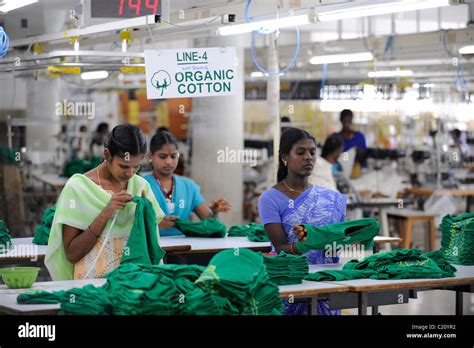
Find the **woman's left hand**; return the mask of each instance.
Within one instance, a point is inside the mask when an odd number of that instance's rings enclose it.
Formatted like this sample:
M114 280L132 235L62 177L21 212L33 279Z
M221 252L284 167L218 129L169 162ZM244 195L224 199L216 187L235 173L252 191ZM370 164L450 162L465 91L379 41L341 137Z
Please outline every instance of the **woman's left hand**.
M230 203L223 199L215 199L217 200L213 200L209 205L209 208L214 212L227 212L231 210L231 206Z
M305 227L301 225L294 225L294 231L297 236L298 240L302 242L304 242L306 239L306 235L307 231Z

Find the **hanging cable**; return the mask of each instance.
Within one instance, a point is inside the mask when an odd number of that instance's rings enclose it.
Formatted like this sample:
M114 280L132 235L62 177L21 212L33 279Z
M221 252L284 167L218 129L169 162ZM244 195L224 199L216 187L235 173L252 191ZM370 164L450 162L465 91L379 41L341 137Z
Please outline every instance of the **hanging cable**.
M262 29L252 32L252 38L250 48L251 55L254 63L259 70L268 76L277 76L284 73L293 67L299 54L300 50L300 32L298 27L296 26L297 41L297 45L295 53L290 63L283 69L279 71L275 72L270 72L260 65L257 60L255 53L255 40L257 34L268 34L272 33ZM248 0L245 10L245 18L247 23L251 23L251 19L249 15L249 11L251 3L251 0ZM277 29L273 30L276 31Z
M4 30L2 26L0 26L0 58L4 58L6 55L8 51L10 44L10 40L8 36Z

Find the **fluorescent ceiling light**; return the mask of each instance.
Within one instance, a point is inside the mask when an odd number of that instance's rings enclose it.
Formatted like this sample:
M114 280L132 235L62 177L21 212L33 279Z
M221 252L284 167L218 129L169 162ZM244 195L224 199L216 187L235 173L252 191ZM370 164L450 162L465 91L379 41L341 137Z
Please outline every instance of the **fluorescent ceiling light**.
M265 76L264 75L264 73L259 71L253 71L255 72L251 72L250 76L253 78L257 78Z
M359 53L339 54L333 55L329 55L315 56L310 59L310 63L314 65L321 64L345 63L354 62L369 61L373 60L373 54L369 52L361 52Z
M222 36L234 35L238 34L247 33L254 31L262 31L271 32L281 28L291 27L310 24L311 22L309 15L297 15L280 18L260 21L256 21L248 23L232 25L225 26L218 28L218 34Z
M107 78L109 74L108 73L107 71L93 71L89 72L85 72L81 74L81 78L84 80L102 79Z
M465 46L460 48L459 51L460 54L474 54L474 45L470 45L472 46Z
M398 70L382 71L373 71L368 73L369 78L392 77L408 77L413 75L413 71L409 70L402 70L396 69Z
M38 0L2 0L4 1L0 3L0 13L6 13L25 6L38 2Z
M329 5L321 7L321 11L317 13L317 20L322 22L329 21L333 21L352 18L366 17L371 16L388 14L434 8L442 7L450 5L449 0L382 0L380 1L372 1L356 2L338 5L333 6Z

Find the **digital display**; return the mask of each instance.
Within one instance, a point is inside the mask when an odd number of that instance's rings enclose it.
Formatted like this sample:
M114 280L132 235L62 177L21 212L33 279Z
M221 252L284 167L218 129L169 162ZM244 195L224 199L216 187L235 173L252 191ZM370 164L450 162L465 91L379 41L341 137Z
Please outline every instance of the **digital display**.
M160 0L91 0L91 18L132 18L150 15L161 15L161 7Z

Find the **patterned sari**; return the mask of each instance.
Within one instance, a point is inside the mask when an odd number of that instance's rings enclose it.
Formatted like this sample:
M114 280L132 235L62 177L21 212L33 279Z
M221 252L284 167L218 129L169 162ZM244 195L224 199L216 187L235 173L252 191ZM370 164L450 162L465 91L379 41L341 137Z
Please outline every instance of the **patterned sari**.
M259 212L263 224L272 223L281 223L283 227L287 241L290 243L298 241L293 229L294 224L310 224L316 226L322 226L338 222L345 221L346 197L338 192L325 188L317 186L312 186L294 200L274 188L270 188L261 195L259 202ZM318 264L339 263L339 257L327 257L324 250L314 250L306 253L309 264ZM291 304L285 301L285 313L289 315L303 315L308 314L308 307L306 303L298 304ZM327 302L318 302L318 314L323 315L337 315L341 312L337 310L330 310ZM271 251L275 251L274 245Z

